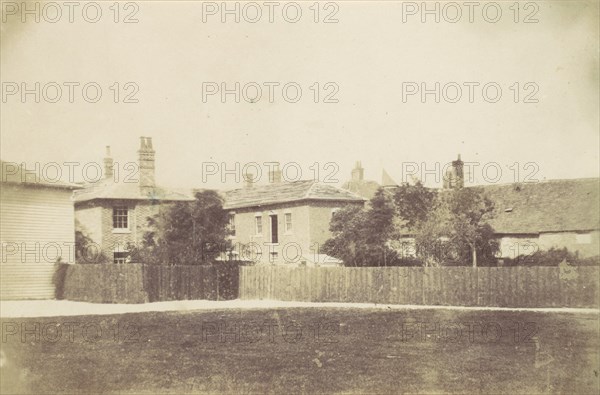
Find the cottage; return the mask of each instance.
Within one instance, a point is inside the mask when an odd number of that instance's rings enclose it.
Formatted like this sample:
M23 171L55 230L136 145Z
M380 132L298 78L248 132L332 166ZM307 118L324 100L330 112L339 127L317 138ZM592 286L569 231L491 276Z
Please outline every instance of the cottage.
M186 194L160 187L155 184L155 154L150 137L141 137L138 166L139 177L116 177L113 168L113 161L110 155L110 147L107 147L107 155L104 161L104 178L97 182L88 184L85 188L76 192L74 196L75 204L75 228L85 239L92 241L81 260L103 260L115 263L126 263L129 259L128 245L140 243L147 228L147 218L158 213L163 205L179 201L189 201L193 199Z
M79 186L56 180L49 180L15 163L1 161L0 214L0 229L2 252L2 260L0 264L0 299L50 299L55 297L55 288L53 283L54 263L74 263L75 238L72 193Z
M347 205L364 205L365 199L353 193L329 184L308 180L292 182L281 182L281 172L276 169L269 176L270 183L266 185L254 185L251 177L244 177L247 181L245 187L225 192L225 208L230 214L234 253L239 255L239 259L252 259L262 263L315 264L339 264L339 260L326 256L320 252L320 248L330 236L329 225L333 212Z
M500 258L513 258L519 255L528 255L538 250L547 250L551 248L566 248L573 252L578 252L580 257L600 256L600 179L596 178L580 179L554 180L533 183L522 183L484 186L484 191L494 203L495 209L494 216L489 222L500 241Z

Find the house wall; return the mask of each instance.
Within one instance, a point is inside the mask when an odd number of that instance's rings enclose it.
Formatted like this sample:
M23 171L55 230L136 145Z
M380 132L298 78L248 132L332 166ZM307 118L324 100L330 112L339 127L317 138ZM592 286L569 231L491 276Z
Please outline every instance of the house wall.
M0 266L0 299L41 299L54 298L54 287L52 279L55 264L59 258L62 263L73 263L75 258L74 221L73 203L71 199L72 190L68 189L8 184L3 183L0 189L0 232L2 251Z
M332 202L302 202L298 203L285 203L259 208L232 209L229 213L235 213L235 221L236 235L231 239L240 259L245 260L256 255L248 253L244 254L240 249L241 245L253 243L254 248L260 248L261 255L258 261L262 263L289 264L298 264L306 260L301 257L309 257L318 253L323 244L331 235L329 231L329 224L333 209L341 207L348 203ZM271 239L270 215L277 215L279 235L279 243L274 245L270 243ZM259 213L262 217L263 227L262 235L256 235L255 228L255 218ZM292 213L292 232L285 232L285 213ZM271 252L277 252L276 256L272 256Z
M148 229L147 218L158 213L164 204L154 204L144 201L110 199L111 200L99 200L77 203L75 211L76 229L88 237L98 246L98 250L89 250L88 259L93 259L99 250L112 263L114 251L124 251L128 243L138 244L142 242L144 233ZM129 208L129 230L113 230L113 210L114 206L124 206Z
M583 258L600 255L600 231L596 231L586 232L562 232L542 233L538 236L532 235L516 235L504 236L500 238L500 257L505 258L514 258L519 255L528 255L540 250L548 250L551 248L566 248L572 252L579 252L579 256Z
M546 250L552 247L561 248L565 247L572 252L578 251L580 256L584 258L586 257L597 256L600 254L600 231L593 231L589 232L571 232L549 233L541 233L539 239L540 248Z
M296 260L296 255L301 255L310 248L309 221L309 206L291 203L270 206L266 208L246 208L233 210L229 213L235 213L235 224L236 234L231 239L234 245L234 250L238 252L241 259L255 258L262 263L289 263ZM271 244L270 215L277 215L278 225L278 244ZM292 213L292 232L285 232L285 213ZM256 234L256 224L255 219L257 215L262 215L262 234ZM245 245L254 243L248 253L243 253L241 245ZM277 252L276 256L272 256L271 252ZM260 257L256 256L256 252L260 252Z
M334 210L338 209L348 204L349 203L329 202L316 202L309 207L310 243L313 244L318 244L319 250L327 240L331 237L331 233L329 230L330 223ZM357 203L353 203L362 206L362 202Z

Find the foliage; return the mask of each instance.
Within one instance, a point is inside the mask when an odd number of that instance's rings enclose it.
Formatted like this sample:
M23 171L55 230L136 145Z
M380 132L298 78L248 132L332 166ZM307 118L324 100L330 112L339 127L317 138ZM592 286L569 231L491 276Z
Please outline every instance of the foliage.
M324 252L342 260L349 266L388 266L421 264L427 266L453 265L469 263L474 265L481 264L488 265L497 262L494 255L498 250L498 243L494 237L493 229L486 223L493 211L493 205L480 188L469 188L446 190L438 193L425 187L418 181L415 185L404 184L392 194L380 188L365 209L350 207L339 211L333 216L330 226L332 236L323 247ZM405 240L401 235L414 237L416 256L404 256Z
M400 219L402 219L408 229L412 229L418 224L423 223L427 218L435 202L436 192L426 187L418 180L413 186L405 182L394 192L394 200Z
M496 262L494 254L498 251L499 245L495 239L493 229L485 222L490 218L493 211L493 204L480 188L464 188L444 191L438 195L432 209L424 222L418 224L415 229L415 238L417 253L424 261L427 266L451 265L461 262L468 262L475 266L479 263L488 264Z
M147 263L172 264L204 264L212 261L221 253L227 251L230 247L228 223L229 215L223 208L223 199L216 191L206 190L195 193L195 201L189 202L177 202L170 206L162 207L160 212L156 215L148 218L149 229L144 235L143 240L140 246L130 246L132 261Z
M368 208L353 206L347 206L334 213L330 226L332 237L323 244L322 252L342 260L346 266L389 266L395 264L398 258L394 250L389 246L388 241L395 236L395 226L394 219L396 211L393 200L381 187L371 200Z
M75 231L75 256L76 262L81 264L96 263L106 263L111 262L101 250L99 245L93 242L93 240L80 231Z

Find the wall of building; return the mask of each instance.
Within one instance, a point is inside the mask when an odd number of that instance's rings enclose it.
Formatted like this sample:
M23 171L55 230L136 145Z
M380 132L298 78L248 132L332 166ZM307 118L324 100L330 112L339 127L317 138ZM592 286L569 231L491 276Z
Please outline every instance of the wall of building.
M579 256L583 258L600 255L600 231L591 231L589 232L562 232L542 233L538 236L532 235L513 235L500 238L500 257L505 258L514 258L520 255L529 255L539 250L543 251L553 248L566 248L572 252L579 252Z
M334 211L343 207L349 203L331 202L317 202L310 205L309 209L310 241L311 244L318 244L320 249L327 240L331 237L331 233L329 230L330 222ZM357 204L362 206L362 202L358 203L350 203L350 204Z
M85 205L87 206L78 207L75 212L75 230L90 238L100 245L102 244L102 212L103 208L101 206L93 205Z
M138 244L142 242L144 234L148 228L147 223L147 218L156 214L160 211L162 204L153 204L145 201L123 200L112 199L110 200L98 200L87 202L78 203L76 207L75 214L77 229L99 246L99 250L112 263L114 251L125 251L127 244L131 243ZM125 230L119 229L113 229L113 207L117 206L126 207L129 209L129 217L128 221L129 229ZM91 251L89 255L93 257L96 253Z
M235 222L236 234L232 241L239 258L243 260L250 257L255 258L254 254L241 252L239 246L254 243L253 252L259 247L261 253L259 261L263 263L288 264L299 264L319 253L322 246L331 236L329 225L333 211L342 207L348 203L332 202L302 202L298 203L284 203L262 208L247 208L230 211L235 214ZM279 235L278 244L271 244L270 215L277 215ZM256 228L255 219L258 214L262 215L263 227L262 235L256 235ZM285 227L285 213L292 213L292 230L287 233Z
M577 232L543 233L539 235L539 242L540 248L547 250L552 247L561 248L565 247L572 252L579 252L579 257L588 257L600 255L600 231L593 231L589 232Z
M54 286L52 280L54 265L59 259L64 263L73 263L75 258L74 219L73 203L71 199L72 191L68 189L37 187L8 184L3 183L0 189L0 230L2 250L0 285L0 299L41 299L54 298Z
M231 239L234 245L234 249L239 255L240 259L258 258L261 263L290 263L298 259L297 257L310 249L309 220L309 209L307 205L289 203L270 206L266 208L246 208L229 211L235 214L235 224L236 234ZM278 225L278 244L271 244L271 224L270 215L277 215ZM287 233L285 227L285 213L292 213L292 230ZM256 234L256 218L259 214L262 218L262 234ZM249 244L252 243L252 249L245 253L240 246ZM260 251L260 257L255 256ZM276 255L270 254L275 251Z

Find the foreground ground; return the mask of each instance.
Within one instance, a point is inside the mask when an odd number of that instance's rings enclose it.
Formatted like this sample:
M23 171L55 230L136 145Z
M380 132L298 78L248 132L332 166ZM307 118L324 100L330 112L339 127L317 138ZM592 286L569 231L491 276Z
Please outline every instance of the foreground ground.
M1 393L7 393L251 393L465 393L598 393L599 365L598 315L548 312L353 309L325 308L272 308L268 309L237 309L182 312L150 312L103 316L83 316L36 318L3 318L2 325Z

